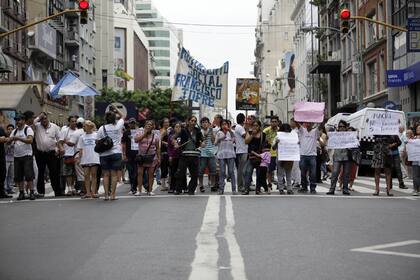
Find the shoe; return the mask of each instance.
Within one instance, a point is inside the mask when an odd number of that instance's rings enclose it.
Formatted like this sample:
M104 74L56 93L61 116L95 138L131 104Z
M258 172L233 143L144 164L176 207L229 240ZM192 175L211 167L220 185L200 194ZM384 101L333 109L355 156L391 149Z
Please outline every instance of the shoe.
M284 195L285 193L283 189L280 189L279 192L280 195Z
M31 191L30 192L29 199L31 200L35 200L35 195L33 190Z
M394 194L390 193L391 192L387 191L387 196L394 196Z
M375 196L379 196L379 191L376 191L371 195Z
M99 195L97 194L92 194L92 198L95 199L99 198Z
M316 190L310 190L310 193L313 194L317 194Z
M224 193L224 191L220 190L218 193L218 195L223 195Z
M334 195L335 194L335 190L330 189L326 194L327 195Z
M171 189L167 192L170 193L174 193L174 190L171 190Z
M182 194L182 192L176 191L172 192L175 194L173 195L178 195Z
M36 193L35 192L35 197L38 198L44 198L45 195L44 194Z
M205 192L205 188L202 186L200 186L200 192L204 193Z
M287 194L289 195L293 195L294 194L293 190L287 190Z
M399 185L399 188L402 189L408 189L407 185L406 187L404 183L403 183Z
M343 190L342 194L343 192L343 195L351 195L350 191L348 190Z
M141 196L141 192L137 191L134 195L135 196Z
M415 191L413 191L412 196L419 196L419 192Z
M5 193L4 193L0 195L0 198L11 198L14 196L9 195Z
M308 191L308 189L306 188L300 188L298 191L298 193L307 193Z
M23 191L21 191L20 190L19 195L17 199L18 200L24 200L25 199L25 195Z
M16 192L12 190L9 190L8 189L7 194L15 194Z
M243 194L241 195L249 195L249 191L245 191L241 193Z
M155 193L153 192L148 192L147 195L150 196L155 196Z

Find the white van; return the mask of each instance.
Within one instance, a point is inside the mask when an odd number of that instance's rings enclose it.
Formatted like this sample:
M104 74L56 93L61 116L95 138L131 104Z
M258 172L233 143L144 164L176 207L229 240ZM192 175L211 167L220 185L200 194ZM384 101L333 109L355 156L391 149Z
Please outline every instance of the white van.
M369 119L369 117L375 114L384 114L387 116L392 116L393 122L401 126L406 126L406 119L404 111L391 110L380 108L365 108L348 116L347 121L351 127L355 128L358 132L358 136L360 140L360 145L362 156L361 165L369 165L370 167L373 154L373 147L375 139L375 132L387 129L388 128L379 127L374 121ZM390 134L398 135L394 128Z
M332 128L336 129L338 125L338 123L342 120L347 122L348 118L351 114L352 113L339 113L328 119L327 123L325 125L326 129Z

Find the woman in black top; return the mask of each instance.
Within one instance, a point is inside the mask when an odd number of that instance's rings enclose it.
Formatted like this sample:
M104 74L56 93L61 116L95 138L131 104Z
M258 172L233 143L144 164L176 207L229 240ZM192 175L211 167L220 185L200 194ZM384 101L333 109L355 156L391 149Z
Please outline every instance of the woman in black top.
M252 182L252 176L254 169L258 170L261 160L251 152L261 154L262 149L263 145L266 140L266 136L264 132L262 132L262 126L261 121L257 120L252 122L252 130L248 131L246 135L245 142L248 146L248 159L245 165L245 190L242 195L248 195L250 190L251 180Z

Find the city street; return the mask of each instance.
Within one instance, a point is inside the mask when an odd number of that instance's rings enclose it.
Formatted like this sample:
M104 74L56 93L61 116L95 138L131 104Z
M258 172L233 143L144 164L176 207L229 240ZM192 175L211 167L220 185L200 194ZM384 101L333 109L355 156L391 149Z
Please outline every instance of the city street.
M374 197L366 193L354 193L349 198L341 195L326 196L320 191L328 185L322 184L317 195L281 196L277 194L256 196L211 195L177 196L161 194L157 188L155 197L135 197L127 195L128 185L119 186L119 200L113 202L100 200L82 200L78 198L43 199L19 202L14 200L0 202L0 219L3 226L0 232L2 259L0 266L0 279L415 279L419 278L420 239L418 235L420 224L419 199L408 194L408 190L394 189L395 197ZM368 183L370 178L362 178L359 187L373 192L373 185Z

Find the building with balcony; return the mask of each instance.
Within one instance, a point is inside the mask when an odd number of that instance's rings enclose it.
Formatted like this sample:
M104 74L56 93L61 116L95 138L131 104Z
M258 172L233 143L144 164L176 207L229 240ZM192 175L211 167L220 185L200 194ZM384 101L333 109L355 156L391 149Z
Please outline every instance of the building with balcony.
M182 45L183 37L182 30L176 28L167 22L167 20L160 15L158 10L153 6L153 2L150 0L137 0L135 7L137 20L148 40L149 48L153 55L156 75L152 84L155 87L169 88L173 86L177 66L178 58L179 46Z
M309 73L315 64L318 45L318 40L314 32L306 32L304 28L309 27L318 26L318 7L310 3L313 1L305 0L297 0L291 15L291 19L294 23L296 27L296 31L293 37L295 59L294 60L295 77L296 81L295 96L295 101L301 101L305 100L312 101L320 101L320 96L319 89L316 84L317 75Z
M20 32L14 33L2 39L0 43L0 46L2 50L1 56L3 70L1 68L0 82L9 82L24 81L26 78L25 71L28 60L27 37L25 30ZM27 12L26 1L1 0L0 5L1 8L0 13L0 32L6 32L17 28L26 24L27 23L26 14Z
M254 69L254 75L260 82L261 87L260 92L260 106L259 115L264 118L271 115L278 115L282 118L286 118L287 114L282 114L287 111L286 106L279 105L276 100L283 97L283 94L278 86L278 80L281 78L279 74L279 66L285 55L285 53L293 49L293 36L295 28L289 16L293 10L295 4L290 1L282 0L261 0L258 4L258 13L257 26L255 30L256 41Z

